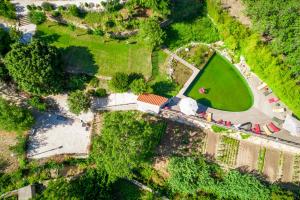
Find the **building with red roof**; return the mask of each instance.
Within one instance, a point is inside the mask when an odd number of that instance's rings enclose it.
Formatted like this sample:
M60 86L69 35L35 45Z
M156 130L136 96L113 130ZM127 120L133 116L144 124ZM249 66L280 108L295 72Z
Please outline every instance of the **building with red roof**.
M138 110L145 112L154 113L158 114L163 107L169 102L169 99L158 95L150 94L142 94L138 96L137 102Z

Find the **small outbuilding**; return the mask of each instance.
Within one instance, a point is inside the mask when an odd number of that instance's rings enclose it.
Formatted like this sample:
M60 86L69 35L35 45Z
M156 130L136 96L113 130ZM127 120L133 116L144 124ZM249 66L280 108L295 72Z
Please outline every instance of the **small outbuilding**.
M152 94L142 94L138 96L137 103L138 110L139 110L143 112L154 113L158 114L163 107L168 103L169 99L168 99L164 97Z
M288 131L289 131L291 135L298 137L300 137L300 121L290 115L287 115L287 116L283 124L283 128Z
M191 98L188 97L186 98L181 99L179 103L180 111L185 114L188 115L196 115L198 109L198 105L196 101L197 100L195 100Z

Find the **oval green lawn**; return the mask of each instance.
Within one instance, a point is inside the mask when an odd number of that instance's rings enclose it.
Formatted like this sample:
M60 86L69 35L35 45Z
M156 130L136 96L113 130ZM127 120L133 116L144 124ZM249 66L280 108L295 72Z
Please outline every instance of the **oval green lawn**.
M186 95L196 100L200 103L206 106L221 110L230 111L243 111L247 110L251 107L253 103L253 99L251 91L247 83L235 67L224 58L218 54L214 54L205 67L199 74L186 91ZM207 90L207 94L200 94L199 90L202 86Z

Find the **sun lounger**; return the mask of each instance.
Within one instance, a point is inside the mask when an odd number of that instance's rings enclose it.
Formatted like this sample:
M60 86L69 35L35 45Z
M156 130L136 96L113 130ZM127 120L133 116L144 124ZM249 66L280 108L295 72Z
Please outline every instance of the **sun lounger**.
M271 122L271 123L268 124L269 129L273 132L275 133L280 131L280 129Z
M271 135L272 133L267 126L268 125L264 125L263 128L264 131L266 135Z
M257 134L261 134L260 124L259 126L259 124L255 124L253 128L252 129L253 132Z
M200 112L199 115L201 118L205 118L206 114L206 112Z
M285 112L285 108L278 108L274 107L273 110L273 112L280 113Z
M232 127L230 126L232 125L230 121L225 121L225 125L228 127Z
M261 90L267 86L267 84L265 83L262 84L257 87L257 90Z
M223 125L224 123L225 122L221 119L217 121L217 123Z
M209 123L210 122L212 121L212 113L207 112L206 119Z
M268 101L271 105L271 103L276 103L280 100L277 98L272 98L268 99Z
M273 121L277 123L278 125L282 125L284 122L284 120L282 120L276 117L273 117L272 120Z
M267 96L270 95L272 92L272 90L268 90L263 93L266 97Z

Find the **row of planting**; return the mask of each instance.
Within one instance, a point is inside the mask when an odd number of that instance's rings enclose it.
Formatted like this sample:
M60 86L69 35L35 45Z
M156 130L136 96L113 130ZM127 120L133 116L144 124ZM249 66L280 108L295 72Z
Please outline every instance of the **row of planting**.
M218 144L217 161L218 161L228 166L233 167L235 166L238 152L239 148L239 141L232 138L226 137L227 136L222 136L221 139L219 146Z

